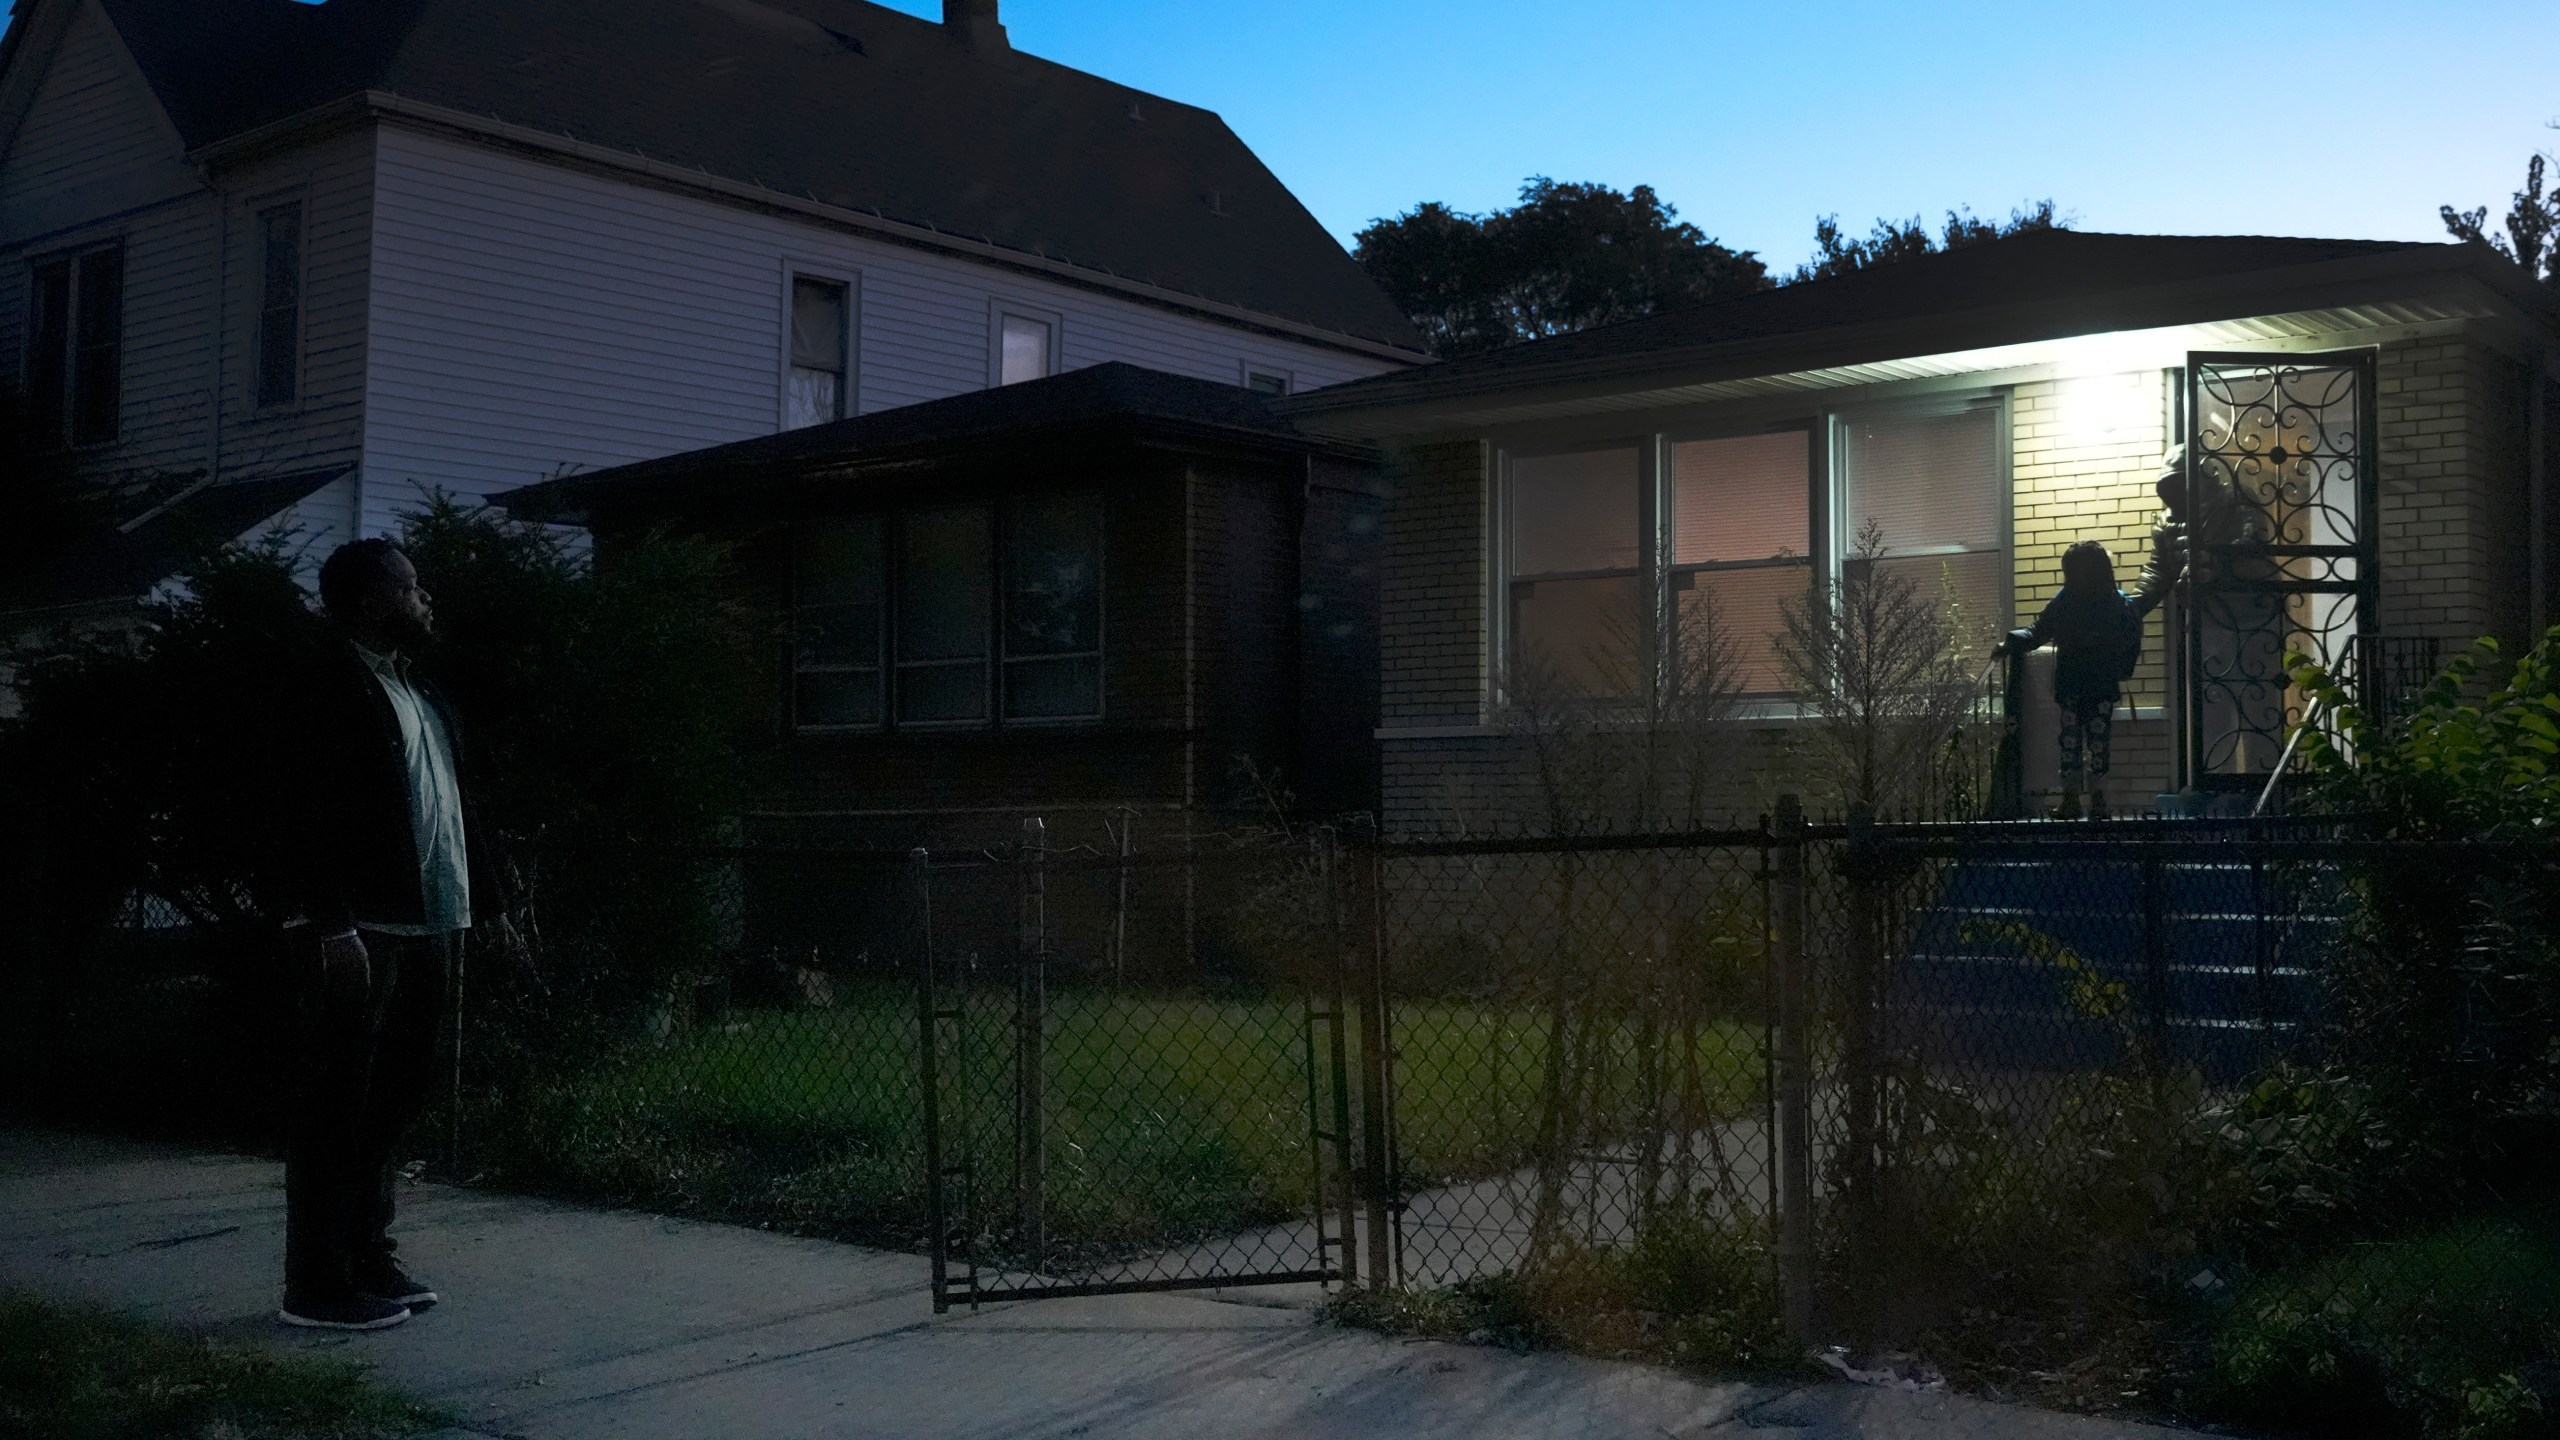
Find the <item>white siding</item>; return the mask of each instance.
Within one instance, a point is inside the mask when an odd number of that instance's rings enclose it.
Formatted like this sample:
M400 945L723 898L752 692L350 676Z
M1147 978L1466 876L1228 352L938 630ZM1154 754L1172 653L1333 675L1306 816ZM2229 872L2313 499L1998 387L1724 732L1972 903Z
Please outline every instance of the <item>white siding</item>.
M69 22L26 115L0 163L0 244L15 245L89 220L194 191L197 177L185 161L181 142L94 1L84 0Z
M0 350L10 375L21 375L30 258L121 239L125 255L119 439L85 454L97 472L123 478L218 473L239 480L360 458L372 150L370 130L358 130L206 180L183 156L177 135L93 4L75 13L0 170ZM294 407L262 413L255 408L253 361L260 284L255 211L287 196L306 202L303 396ZM341 538L353 511L352 480L323 491L286 516L317 547Z
M1115 360L1236 384L1244 362L1292 371L1301 390L1390 369L1391 363L1245 331L1212 321L798 220L683 195L388 125L379 130L365 457L367 528L385 529L430 486L487 496L564 470L601 467L773 432L779 423L785 266L859 280L855 399L864 413L984 388L991 307L999 298L1062 317L1062 362L1070 368Z

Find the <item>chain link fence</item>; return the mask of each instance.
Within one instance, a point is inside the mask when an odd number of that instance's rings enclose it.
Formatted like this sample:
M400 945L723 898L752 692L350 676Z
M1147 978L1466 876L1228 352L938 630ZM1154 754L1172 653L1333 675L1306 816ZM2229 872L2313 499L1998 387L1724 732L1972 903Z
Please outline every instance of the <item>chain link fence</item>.
M460 985L454 1074L420 1147L458 1179L913 1249L933 1256L941 1302L1246 1283L1333 1282L1344 1315L1425 1329L1516 1336L1731 1369L1795 1370L1810 1353L1860 1377L2104 1409L2444 1435L2532 1435L2560 1394L2560 854L2548 845L2374 841L2341 821L1812 826L1785 810L1754 828L1673 835L1431 841L1269 830L1092 848L1052 844L1042 827L976 850L533 851L523 859L522 950L476 941ZM144 904L119 920L117 975L154 1001L77 1000L41 1064L61 1092L94 1024L220 1025L247 1004L179 961L181 918Z

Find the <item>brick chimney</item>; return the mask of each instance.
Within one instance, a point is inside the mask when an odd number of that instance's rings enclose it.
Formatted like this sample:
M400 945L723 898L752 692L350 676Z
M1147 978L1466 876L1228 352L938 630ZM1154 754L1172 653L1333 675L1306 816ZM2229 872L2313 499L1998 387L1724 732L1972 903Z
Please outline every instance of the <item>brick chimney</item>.
M1007 36L998 14L999 0L943 0L944 23L947 29L973 50L1000 53L1008 48Z

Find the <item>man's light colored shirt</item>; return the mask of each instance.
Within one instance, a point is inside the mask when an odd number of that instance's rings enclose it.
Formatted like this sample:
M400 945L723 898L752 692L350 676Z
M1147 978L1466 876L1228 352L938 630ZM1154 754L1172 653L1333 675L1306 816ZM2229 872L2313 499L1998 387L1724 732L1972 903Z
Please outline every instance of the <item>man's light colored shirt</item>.
M423 699L409 681L406 660L396 655L384 656L357 644L354 648L385 691L398 721L409 785L413 836L420 865L423 924L394 923L358 918L358 928L387 934L430 935L465 929L471 925L468 869L459 784L449 737L435 709Z

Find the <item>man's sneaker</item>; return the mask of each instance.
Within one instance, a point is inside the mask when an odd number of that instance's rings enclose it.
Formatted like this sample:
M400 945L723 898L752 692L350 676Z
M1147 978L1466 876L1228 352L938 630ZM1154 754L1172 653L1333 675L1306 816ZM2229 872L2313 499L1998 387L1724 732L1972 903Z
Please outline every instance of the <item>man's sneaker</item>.
M432 1287L403 1271L395 1261L384 1259L378 1265L358 1267L354 1286L364 1294L404 1306L411 1310L421 1310L435 1305L439 1298Z
M410 1319L411 1311L406 1305L371 1295L353 1295L333 1300L311 1300L289 1296L276 1318L285 1325L314 1329L348 1331L378 1330L398 1325Z

